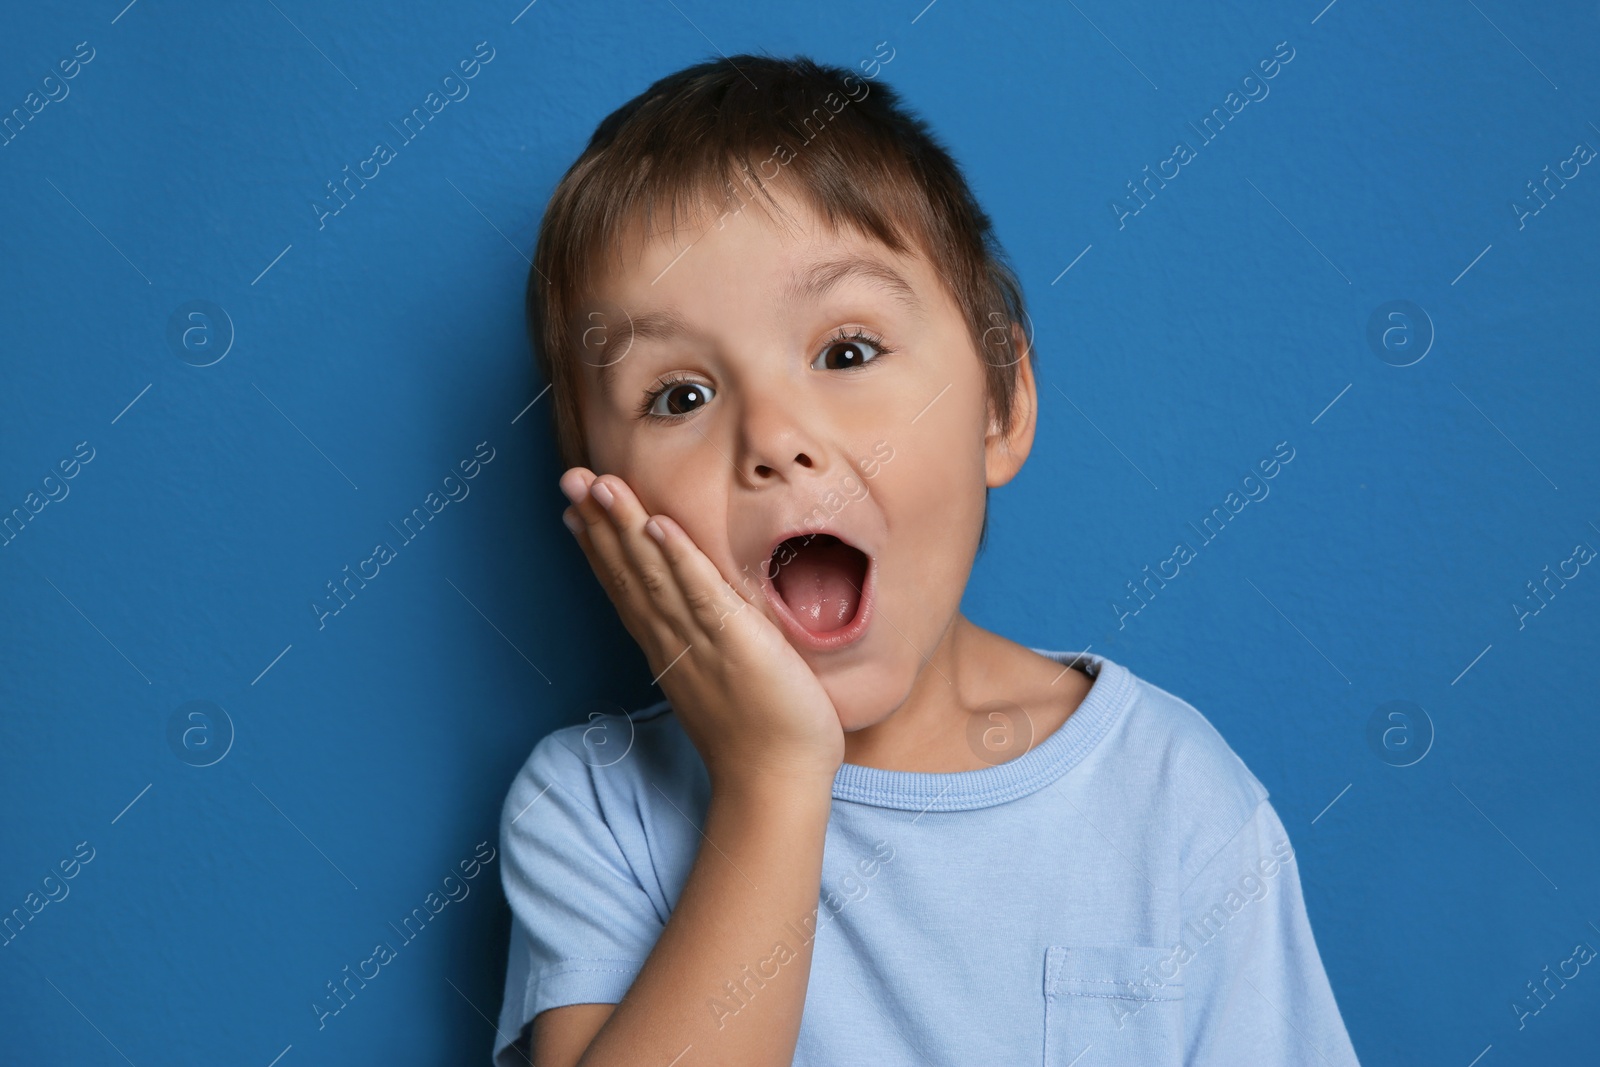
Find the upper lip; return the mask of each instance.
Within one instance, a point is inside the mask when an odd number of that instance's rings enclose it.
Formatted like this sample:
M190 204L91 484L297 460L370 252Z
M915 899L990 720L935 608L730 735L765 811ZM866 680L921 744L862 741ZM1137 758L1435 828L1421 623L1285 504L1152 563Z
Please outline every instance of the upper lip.
M835 526L826 525L819 527L804 526L791 528L777 534L768 546L761 562L763 570L769 578L773 577L770 567L770 562L780 546L786 541L798 538L808 539L824 535L830 535L862 553L871 562L877 554L856 535L845 533Z

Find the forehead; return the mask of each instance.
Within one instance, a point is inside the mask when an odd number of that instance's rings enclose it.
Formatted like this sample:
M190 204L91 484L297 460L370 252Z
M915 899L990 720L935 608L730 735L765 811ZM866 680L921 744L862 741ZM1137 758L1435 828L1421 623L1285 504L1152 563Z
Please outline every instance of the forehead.
M634 213L619 229L614 254L590 281L593 289L610 295L633 294L640 303L676 291L673 275L724 273L737 280L774 280L828 251L860 253L878 261L894 261L902 274L910 261L921 257L917 250L902 254L843 218L820 211L790 180L780 179L767 184L773 203L758 195L722 202L703 193L691 194L687 206L681 202ZM915 245L906 236L894 235L900 244Z
M749 314L777 313L821 302L837 291L871 292L912 316L928 315L943 294L936 270L914 241L901 253L844 221L833 226L805 201L782 189L775 191L776 209L756 201L720 213L702 208L694 217L647 232L643 216L634 218L624 230L604 268L595 271L580 308L583 357L604 392L616 364L636 341L670 339L694 332L698 324L727 318L732 300L750 304Z

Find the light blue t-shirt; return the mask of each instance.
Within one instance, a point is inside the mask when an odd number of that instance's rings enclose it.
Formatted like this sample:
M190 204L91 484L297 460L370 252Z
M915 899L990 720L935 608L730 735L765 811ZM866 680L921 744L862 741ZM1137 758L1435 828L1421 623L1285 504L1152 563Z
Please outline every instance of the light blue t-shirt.
M1198 710L1102 656L1035 650L1095 678L1086 698L1064 724L1020 757L988 768L950 773L892 771L845 763L835 777L815 928L795 923L785 952L814 937L814 954L795 1056L795 1067L942 1065L1353 1067L1357 1062L1309 926L1294 852L1266 790ZM501 823L502 880L513 915L506 986L495 1050L495 1067L528 1063L512 1046L534 1015L554 1006L620 1001L664 928L698 853L711 786L702 760L665 701L639 711L558 729L539 742L508 792ZM730 1028L788 958L776 946L722 988L704 990L704 1011Z

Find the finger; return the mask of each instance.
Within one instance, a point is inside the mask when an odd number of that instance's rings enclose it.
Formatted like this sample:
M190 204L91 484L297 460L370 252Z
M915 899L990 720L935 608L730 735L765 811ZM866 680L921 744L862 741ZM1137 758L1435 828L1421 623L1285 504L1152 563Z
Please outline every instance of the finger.
M582 525L574 532L596 576L636 640L644 639L636 624L646 624L651 633L664 629L654 624L649 593L640 584L630 561L620 543L617 529L601 504L588 492L596 476L586 468L576 467L565 472L560 481L560 488L574 502L564 514L574 514Z
M589 525L600 520L604 513L597 500L593 500L589 495L589 487L597 476L585 467L572 467L565 471L557 484L572 503L577 514Z
M663 556L680 589L690 617L708 635L724 629L730 619L745 610L756 610L738 594L682 527L667 515L654 515L648 520L646 533L658 543Z
M563 521L567 524L602 588L612 603L621 622L654 667L660 652L681 647L683 643L678 631L652 603L629 572L619 578L619 570L628 571L629 566L623 558L620 547L613 545L608 548L597 545L588 528L577 514L575 506L570 506L563 513Z
M594 473L583 467L572 467L564 471L558 481L558 485L562 492L575 507L581 505L588 494L588 487L594 477Z
M631 563L640 583L669 621L679 623L679 629L689 618L689 608L658 543L645 530L645 522L651 517L627 483L614 475L602 475L591 484L590 495L599 500L606 509L616 531L619 544Z
M654 543L641 530L646 513L624 481L611 474L604 483L586 468L572 468L561 478L562 491L578 498L569 512L575 512L580 525L579 540L592 567L630 632L649 657L653 648L660 650L680 648L686 640L688 610L670 572ZM615 509L619 504L619 495L622 499L616 515L601 502L607 496Z

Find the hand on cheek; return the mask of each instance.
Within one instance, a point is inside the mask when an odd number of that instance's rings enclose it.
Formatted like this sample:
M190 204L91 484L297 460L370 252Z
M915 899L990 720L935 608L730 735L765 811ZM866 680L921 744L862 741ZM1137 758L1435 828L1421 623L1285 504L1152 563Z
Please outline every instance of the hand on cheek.
M644 652L652 670L710 771L714 787L762 787L774 780L800 786L831 789L832 778L843 759L843 733L834 707L811 669L771 621L740 598L682 528L667 515L650 516L622 478L574 466L563 474L559 485L573 504L562 514L624 624Z

